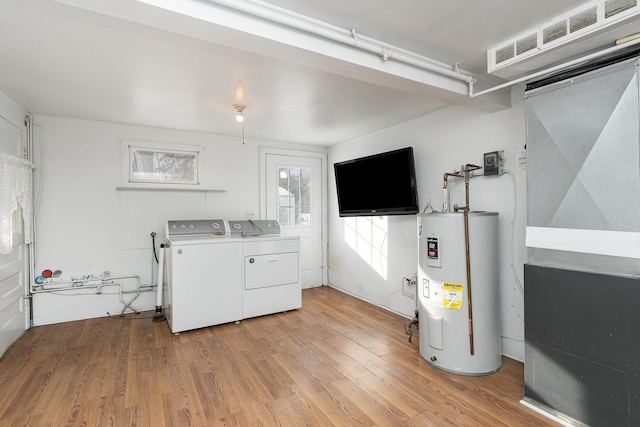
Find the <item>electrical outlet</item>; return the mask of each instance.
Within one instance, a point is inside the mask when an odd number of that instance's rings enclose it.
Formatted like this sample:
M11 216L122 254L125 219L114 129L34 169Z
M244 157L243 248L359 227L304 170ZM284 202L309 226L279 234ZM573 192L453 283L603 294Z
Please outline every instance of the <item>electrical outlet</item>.
M246 214L247 219L252 220L256 219L255 212L254 210L248 210L247 209Z

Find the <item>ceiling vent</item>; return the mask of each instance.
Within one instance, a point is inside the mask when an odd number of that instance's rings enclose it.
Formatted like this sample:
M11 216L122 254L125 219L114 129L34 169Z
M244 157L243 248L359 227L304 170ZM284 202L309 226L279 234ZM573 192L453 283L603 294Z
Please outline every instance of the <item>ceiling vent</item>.
M640 8L637 0L594 0L582 6L523 33L488 50L488 72L506 78L513 78L560 61L572 59L571 57L587 53L593 49L612 46L616 39L630 35L635 31L640 31ZM555 54L541 55L555 51Z

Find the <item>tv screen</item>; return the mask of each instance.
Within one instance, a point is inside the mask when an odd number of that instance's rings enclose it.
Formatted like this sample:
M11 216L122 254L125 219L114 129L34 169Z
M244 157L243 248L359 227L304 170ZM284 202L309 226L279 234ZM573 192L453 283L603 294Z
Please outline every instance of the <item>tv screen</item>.
M418 213L419 209L413 151L412 146L398 150L336 163L334 165L339 211L340 217L355 216L394 215L406 215Z

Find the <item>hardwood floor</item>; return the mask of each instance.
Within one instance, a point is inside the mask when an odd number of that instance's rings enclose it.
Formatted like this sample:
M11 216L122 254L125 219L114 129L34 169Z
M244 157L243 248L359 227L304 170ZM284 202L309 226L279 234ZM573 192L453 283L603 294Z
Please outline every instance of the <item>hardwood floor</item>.
M0 426L390 426L558 426L519 403L523 390L523 365L505 357L499 373L481 377L453 375L431 367L420 358L418 351L418 333L409 344L403 329L406 319L328 287L303 290L303 309L173 335L166 322L152 323L149 312L124 318L103 318L32 328L0 361Z

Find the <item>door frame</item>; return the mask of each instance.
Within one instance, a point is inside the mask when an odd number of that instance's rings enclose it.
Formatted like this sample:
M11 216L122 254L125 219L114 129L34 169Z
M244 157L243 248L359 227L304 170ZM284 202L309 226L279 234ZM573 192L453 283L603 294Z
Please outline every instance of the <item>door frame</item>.
M6 348L0 349L0 357L4 356L9 350L31 326L32 308L30 286L32 274L31 266L33 243L28 244L24 243L24 222L20 216L19 220L22 226L22 233L13 233L13 252L19 251L16 261L10 264L20 264L20 268L15 274L22 276L21 296L19 301L20 307L21 319L24 323L19 337L9 344ZM0 92L0 120L7 129L18 130L19 138L16 134L15 145L11 147L5 146L0 147L0 152L8 154L22 159L31 161L31 128L30 116L11 100ZM25 118L22 122L17 117Z
M321 228L322 262L322 285L328 284L327 263L328 216L328 198L327 194L328 176L327 172L328 164L328 153L324 152L285 149L269 147L260 147L259 178L259 193L260 197L259 206L259 219L266 219L267 215L267 196L266 161L267 155L277 155L321 159Z

